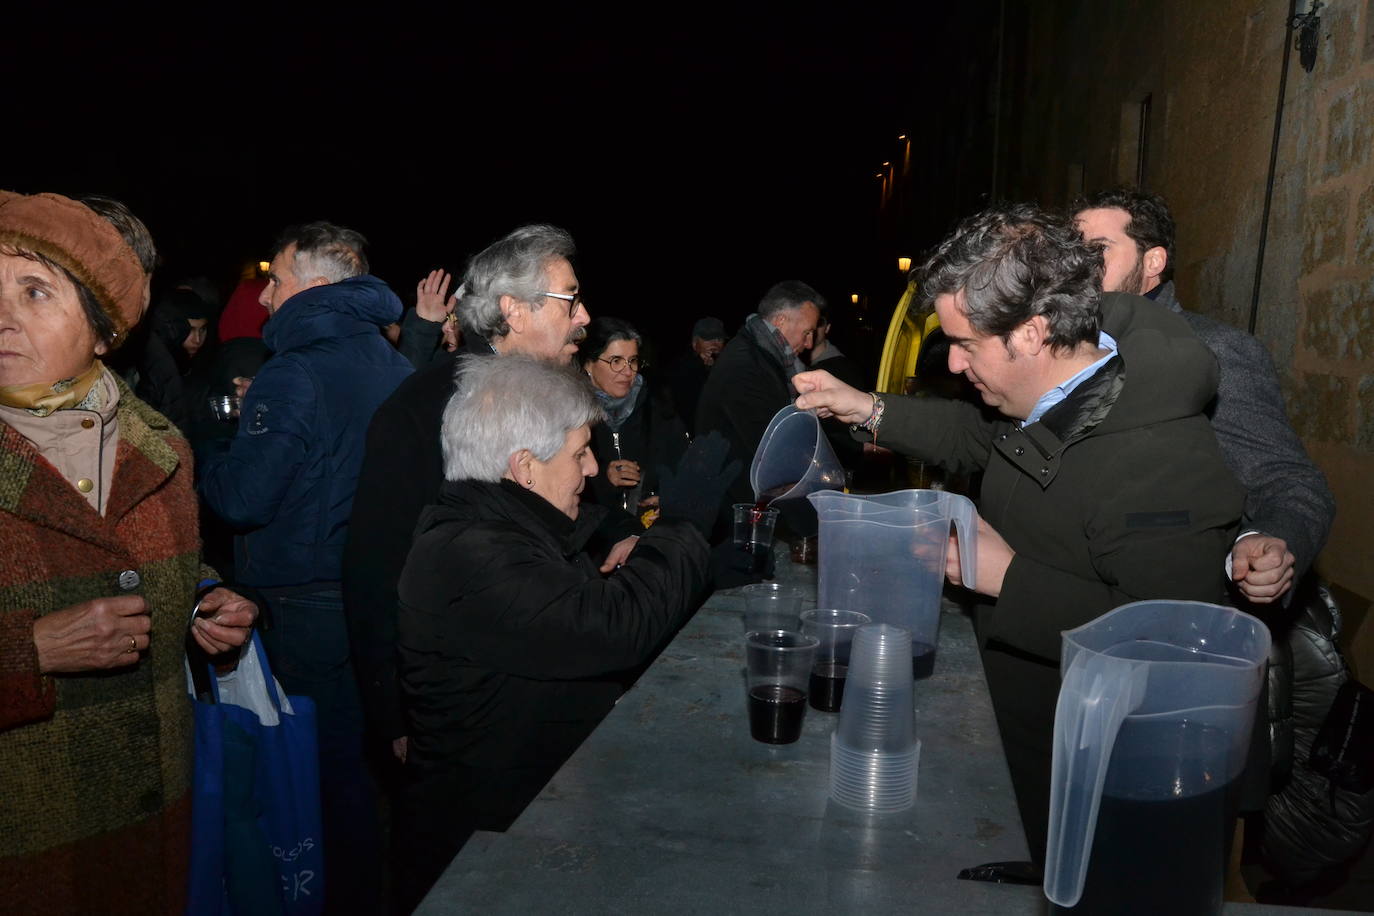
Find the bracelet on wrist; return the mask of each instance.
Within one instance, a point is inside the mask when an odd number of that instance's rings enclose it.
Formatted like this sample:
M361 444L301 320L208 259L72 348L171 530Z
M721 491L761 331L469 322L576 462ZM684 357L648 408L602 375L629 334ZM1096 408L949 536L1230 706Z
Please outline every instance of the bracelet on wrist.
M885 408L885 403L883 398L875 392L870 392L873 404L870 416L862 423L856 428L869 432L872 436L875 443L876 442L878 430L882 420Z

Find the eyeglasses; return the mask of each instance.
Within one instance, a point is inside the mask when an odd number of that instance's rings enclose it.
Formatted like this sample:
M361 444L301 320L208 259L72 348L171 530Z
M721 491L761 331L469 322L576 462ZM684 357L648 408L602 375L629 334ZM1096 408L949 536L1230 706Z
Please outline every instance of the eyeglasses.
M578 308L585 305L581 292L573 294L564 294L544 291L539 293L540 296L556 298L565 301L569 303L569 317L574 316Z
M637 373L643 368L647 368L647 362L643 361L638 357L633 357L627 358L617 355L609 358L595 358L600 362L607 364L615 372L620 372L628 366L631 371Z

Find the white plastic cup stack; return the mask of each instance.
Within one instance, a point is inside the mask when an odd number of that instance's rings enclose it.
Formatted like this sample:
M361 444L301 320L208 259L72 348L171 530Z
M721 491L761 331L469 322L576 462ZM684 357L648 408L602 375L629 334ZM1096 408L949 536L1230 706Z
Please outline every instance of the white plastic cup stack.
M854 635L847 682L831 750L830 793L835 802L863 811L881 814L899 812L914 804L919 748L914 729L914 692L911 659L911 635L908 630L887 624L861 626Z

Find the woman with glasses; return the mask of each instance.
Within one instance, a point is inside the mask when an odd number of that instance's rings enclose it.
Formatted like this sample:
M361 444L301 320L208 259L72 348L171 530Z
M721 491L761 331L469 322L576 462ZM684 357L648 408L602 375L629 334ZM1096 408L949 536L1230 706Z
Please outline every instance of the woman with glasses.
M635 515L657 504L655 468L667 458L656 439L648 388L640 371L645 367L640 358L641 334L626 321L612 317L599 317L591 321L579 352L583 367L590 379L607 419L593 429L592 451L602 471L589 481L589 501Z

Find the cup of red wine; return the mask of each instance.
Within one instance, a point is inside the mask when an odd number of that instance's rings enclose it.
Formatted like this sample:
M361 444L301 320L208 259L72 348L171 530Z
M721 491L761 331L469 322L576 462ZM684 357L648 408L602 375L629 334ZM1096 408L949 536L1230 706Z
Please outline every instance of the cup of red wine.
M767 508L763 503L738 503L733 505L733 544L735 549L747 555L746 567L751 574L761 576L766 575L771 557L776 523L779 514L777 509Z
M869 616L857 611L833 609L810 609L802 612L800 617L803 634L815 636L818 640L818 647L809 684L809 700L812 708L823 712L838 712L841 706L854 634L860 626L872 623Z
M816 637L786 630L753 631L746 635L747 697L751 735L756 740L770 744L786 744L796 742L800 736L806 709L810 677L818 644Z

